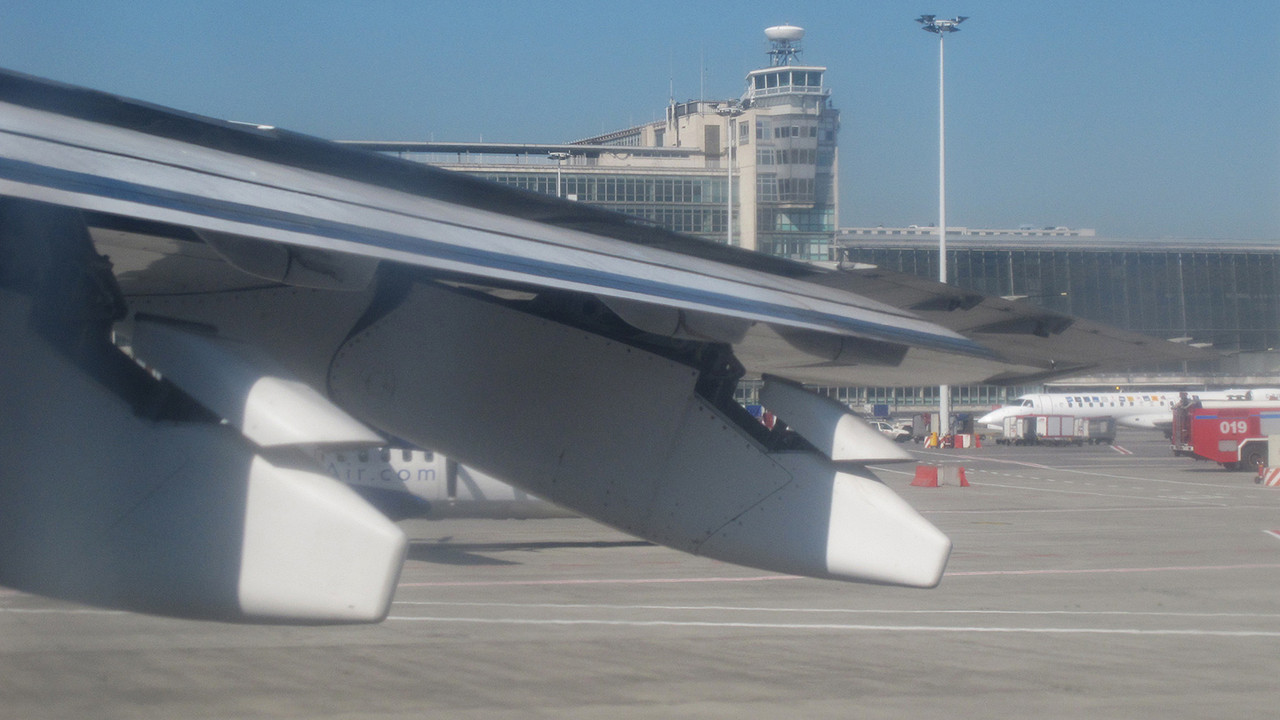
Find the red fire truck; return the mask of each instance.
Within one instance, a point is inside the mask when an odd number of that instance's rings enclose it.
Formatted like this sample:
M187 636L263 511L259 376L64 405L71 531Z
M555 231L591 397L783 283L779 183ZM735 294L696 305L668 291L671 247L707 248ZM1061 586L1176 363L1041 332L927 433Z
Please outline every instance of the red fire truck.
M1228 470L1253 470L1268 461L1268 437L1280 434L1280 402L1228 400L1224 401L1195 401L1176 405L1173 409L1172 444L1175 455L1204 459L1218 463Z

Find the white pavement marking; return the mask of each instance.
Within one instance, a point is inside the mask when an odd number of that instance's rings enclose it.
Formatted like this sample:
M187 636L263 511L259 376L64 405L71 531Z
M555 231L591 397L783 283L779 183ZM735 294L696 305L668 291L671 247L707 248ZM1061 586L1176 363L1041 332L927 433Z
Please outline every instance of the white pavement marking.
M1177 566L1155 567L1072 569L1050 569L1004 570L945 572L945 577L989 576L1004 575L1041 575L1064 574L1108 574L1164 572L1276 569L1280 569L1280 563L1270 564L1254 564L1225 565L1211 566Z
M986 482L978 479L972 479L970 485L1037 492L1104 497L1109 498L1121 498L1150 501L1153 497L1149 495L1135 495L1075 490L1010 485ZM1202 497L1193 498L1161 495L1156 498L1179 502L1193 502L1201 504L1206 504L1206 498ZM1063 484L1074 485L1074 481L1066 480ZM1207 503L1216 506L1226 506L1221 503Z
M132 614L125 611L116 610L94 609L82 609L68 608L64 609L54 608L4 608L0 607L0 613L13 614L73 614L96 615L123 615Z
M581 625L637 627L688 627L734 629L764 629L830 631L961 633L1080 634L1259 638L1280 638L1280 631L1176 629L1102 628L1036 628L1032 627L932 626L847 624L721 622L700 621L565 619L443 617L442 617L388 616L387 621L522 625L566 626Z
M1233 618L1266 619L1280 620L1280 613L1173 612L1169 611L1086 611L1062 610L916 609L798 608L790 607L730 606L708 605L648 605L624 604L556 603L473 602L455 601L395 601L393 605L419 606L484 607L554 609L700 611L715 612L762 612L812 614L945 615L1075 616L1086 617L1118 616L1131 617Z
M991 458L969 455L951 456L954 460L968 462L993 463L1003 463L1019 465L1040 469L1051 469L1059 472L1121 480L1161 483L1175 485L1198 486L1210 487L1221 490L1226 489L1221 483L1205 482L1195 482L1127 475L1120 475L1080 469L1061 467L1052 467L1034 463L1012 460ZM885 472L903 472L884 468ZM1253 488L1251 484L1236 489ZM969 468L970 471L979 472L983 471ZM880 472L881 468L876 466L875 471Z
M788 575L767 575L765 576L737 577L654 578L622 579L568 579L546 580L486 581L430 582L400 583L397 587L450 587L522 585L573 585L596 584L650 584L683 583L738 582L746 582L805 579L800 576Z
M595 585L610 585L717 582L746 582L788 580L804 580L803 576L785 575L769 575L739 578L708 577L704 578L607 579L580 580L572 579L560 579L513 581L477 581L401 583L398 588L481 587L488 586L554 586L590 584ZM961 577L1017 575L1092 574L1113 574L1158 572L1280 569L1280 563L1198 566L1173 566L1118 568L1050 569L999 570L946 572L945 577Z

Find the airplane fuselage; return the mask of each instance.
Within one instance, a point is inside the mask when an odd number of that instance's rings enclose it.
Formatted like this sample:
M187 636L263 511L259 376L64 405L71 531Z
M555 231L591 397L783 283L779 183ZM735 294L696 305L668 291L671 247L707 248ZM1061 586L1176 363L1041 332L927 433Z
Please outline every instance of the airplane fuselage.
M410 448L373 447L347 450L317 450L315 454L325 473L346 484L392 519L460 517L512 518L574 517L572 513L478 470L458 463L439 453Z
M1184 392L1069 393L1038 393L1019 396L1017 403L1004 406L978 418L977 423L995 428L1001 427L1005 418L1026 415L1050 414L1094 418L1113 418L1120 427L1151 430L1167 430L1172 424L1172 408L1185 396L1190 399L1215 400L1250 397L1260 399L1280 398L1280 389L1265 389Z

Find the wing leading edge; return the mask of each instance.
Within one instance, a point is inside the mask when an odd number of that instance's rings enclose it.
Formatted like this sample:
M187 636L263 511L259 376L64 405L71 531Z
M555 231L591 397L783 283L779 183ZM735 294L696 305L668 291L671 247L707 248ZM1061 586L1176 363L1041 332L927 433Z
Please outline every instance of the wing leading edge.
M11 196L317 250L419 266L486 279L612 297L787 326L984 357L992 353L965 338L868 299L751 268L627 242L500 212L505 206L529 204L520 192L465 192L475 181L443 175L439 171L283 132L193 117L86 91L57 86L10 74L0 77L0 118L0 190ZM367 182L369 175L398 181L392 186ZM452 201L462 193L473 205ZM626 228L626 222L613 221L610 227ZM568 224L581 223L576 210Z

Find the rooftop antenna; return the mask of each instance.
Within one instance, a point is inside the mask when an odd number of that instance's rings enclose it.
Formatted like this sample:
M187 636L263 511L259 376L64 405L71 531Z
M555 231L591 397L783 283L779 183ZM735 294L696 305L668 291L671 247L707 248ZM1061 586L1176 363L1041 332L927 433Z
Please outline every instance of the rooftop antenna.
M669 53L669 106L674 106L674 69L673 58Z
M706 67L705 58L705 50L703 47L700 51L700 77L699 100L705 100Z
M771 58L770 65L774 67L790 65L797 60L800 52L800 40L804 37L805 29L796 26L786 24L767 28L765 32L767 39L772 43L772 49L767 52Z

